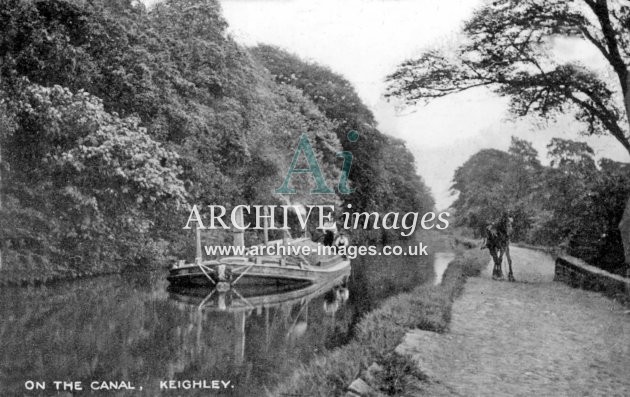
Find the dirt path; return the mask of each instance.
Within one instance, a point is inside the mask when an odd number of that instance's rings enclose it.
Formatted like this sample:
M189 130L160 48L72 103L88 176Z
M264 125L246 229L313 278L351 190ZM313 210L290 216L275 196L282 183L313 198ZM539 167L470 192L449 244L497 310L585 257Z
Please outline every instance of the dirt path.
M519 282L532 283L553 282L554 274L555 267L553 259L549 255L539 251L531 250L512 246L510 250L513 263L513 271L515 279ZM493 265L491 259L489 259L489 264L482 276L486 278L491 278ZM507 278L508 270L507 260L504 258L502 269L504 278Z
M409 333L396 351L412 355L420 367L432 380L415 395L510 396L516 395L569 396L585 395L618 396L630 396L630 315L612 301L596 293L571 288L563 284L553 282L553 261L548 255L525 249L513 248L515 283L490 280L491 267L482 277L469 279L462 297L454 304L450 333L441 335L417 330Z

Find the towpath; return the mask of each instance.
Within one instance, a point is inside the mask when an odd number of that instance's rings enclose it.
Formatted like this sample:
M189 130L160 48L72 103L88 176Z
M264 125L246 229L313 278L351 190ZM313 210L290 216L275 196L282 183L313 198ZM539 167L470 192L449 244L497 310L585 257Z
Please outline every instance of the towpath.
M479 277L468 279L463 295L454 303L449 334L439 334L418 330L410 331L396 351L412 355L418 365L429 377L430 381L419 386L413 395L508 396L630 396L630 317L620 305L596 293L577 289L553 281L554 264L552 258L540 252L514 247L512 253L516 282L494 281L490 278L491 266Z

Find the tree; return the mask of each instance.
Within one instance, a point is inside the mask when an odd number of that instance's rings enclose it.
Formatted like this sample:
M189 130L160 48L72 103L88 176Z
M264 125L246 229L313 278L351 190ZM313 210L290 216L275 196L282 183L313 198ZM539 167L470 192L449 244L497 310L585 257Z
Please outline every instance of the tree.
M554 138L547 147L551 159L550 166L541 166L536 152L528 141L513 138L509 151L505 152L494 149L484 149L475 154L455 171L453 188L459 195L453 206L457 212L457 222L471 227L478 232L486 226L487 222L497 218L504 211L509 211L514 219L514 240L547 245L562 245L570 254L581 258L596 266L619 272L624 260L620 233L617 226L621 219L625 201L630 193L630 165L603 159L596 165L593 149L583 142Z
M602 230L598 254L595 263L617 263L630 262L624 258L623 239L624 234L623 229L619 226L623 216L627 198L630 197L630 165L612 161L607 159L601 159L598 166L601 170L600 177L596 179L596 183L593 189L593 202L595 206L596 218L601 220L600 223Z
M358 211L377 211L378 193L383 184L377 182L382 157L380 153L384 143L384 136L376 129L373 114L361 101L351 84L342 77L323 66L307 62L274 46L260 45L251 50L256 59L270 72L275 82L282 85L290 85L298 88L315 103L319 110L335 123L335 132L344 150L353 152L354 159L349 177L352 187L356 189L355 194L343 196L344 201ZM361 136L358 141L352 142L346 138L350 130L357 130Z
M496 219L504 212L510 210L509 206L511 202L506 190L507 184L507 176L512 158L508 153L494 149L484 149L471 156L466 162L455 171L451 189L459 192L459 196L453 204L458 216L458 222L471 227L475 232L480 233L484 230L488 222Z
M344 150L352 152L353 161L349 179L356 193L341 196L346 204L351 204L354 211L428 211L433 209L434 201L422 178L416 174L415 159L402 142L385 135L378 130L372 112L365 106L352 86L346 79L323 66L307 62L274 46L260 45L251 50L257 60L269 71L276 82L281 85L290 85L298 88L313 101L319 110L334 122L334 131ZM360 137L357 141L348 139L348 131L357 130Z
M123 118L105 111L101 100L83 91L75 93L60 86L44 87L26 81L9 103L9 108L14 117L15 128L3 139L2 157L10 167L8 176L11 183L2 189L7 198L7 205L0 210L4 221L0 228L0 240L27 241L30 252L64 261L74 254L98 262L104 257L115 258L121 251L127 251L129 257L138 257L144 243L154 232L154 216L157 211L165 213L186 202L187 194L180 178L179 156L152 139L133 117ZM87 266L79 261L77 266Z
M228 35L218 0L163 0L149 10L134 0L0 0L0 189L0 252L6 264L0 282L20 271L13 280L40 275L56 277L117 271L134 264L157 264L185 254L190 238L182 229L183 203L233 205L237 203L273 203L284 199L272 193L282 182L300 136L307 133L326 181L338 181L343 159L336 154L344 149L354 153L350 185L362 193L349 196L361 204L353 208L381 211L389 204L408 209L432 204L428 191L413 169L413 158L403 145L378 132L373 116L345 79L318 65L306 64L279 51L271 74L248 49L241 47ZM289 199L303 203L340 202L337 195L316 196L296 194ZM309 192L310 175L298 175L292 182L303 192ZM352 128L361 131L359 142L351 142L346 135Z
M533 113L546 118L573 108L577 119L586 123L588 134L610 133L630 154L630 130L628 122L630 106L630 4L624 0L493 0L477 11L464 27L465 42L450 53L445 50L433 50L423 53L419 58L405 61L387 78L390 84L388 96L401 98L409 102L424 101L484 86L511 100L510 109L516 116L523 116ZM553 50L549 40L555 36L580 38L590 43L600 52L615 76L613 83L603 75L578 63L561 62L553 58Z
M627 0L493 0L474 13L473 17L464 26L465 41L452 52L444 50L433 50L423 53L419 58L405 61L388 77L389 87L388 96L401 98L410 103L429 100L479 87L488 87L498 94L510 98L510 111L518 117L532 113L547 118L572 109L577 120L585 123L587 134L610 134L630 153L630 5ZM563 62L553 58L551 39L556 36L582 39L595 47L615 77L610 82L607 76L576 62ZM626 251L630 253L630 237L625 236ZM630 219L630 212L626 211L624 219Z
M551 160L549 168L544 171L543 184L540 190L540 200L544 208L554 214L553 219L543 227L551 237L547 237L558 243L562 242L570 243L577 234L581 233L584 228L594 231L600 228L594 226L601 221L592 218L592 186L598 175L592 149L586 143L557 138L553 138L547 147ZM592 227L586 227L589 223Z
M605 159L599 160L599 167L596 166L593 150L583 142L554 138L548 146L549 153L552 159L551 164L542 175L543 183L539 191L544 209L551 212L553 216L546 222L539 224L534 233L545 236L556 243L563 242L569 253L605 269L614 270L624 262L621 234L617 227L624 211L624 204L630 193L630 169L628 165Z

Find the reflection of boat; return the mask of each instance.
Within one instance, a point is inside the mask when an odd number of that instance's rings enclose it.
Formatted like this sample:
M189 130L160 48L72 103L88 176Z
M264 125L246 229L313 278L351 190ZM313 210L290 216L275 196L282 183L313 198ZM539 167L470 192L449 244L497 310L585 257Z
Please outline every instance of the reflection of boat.
M337 247L330 247L314 242L307 238L289 239L287 231L281 240L268 241L267 234L267 229L265 226L265 244L250 247L247 251L243 248L244 244L243 231L235 233L235 248L242 248L246 254L242 256L232 256L203 261L199 231L197 228L197 252L194 264L181 261L172 267L167 278L172 285L203 286L214 286L219 284L223 287L239 282L239 287L246 284L257 285L270 285L274 286L304 282L313 283L334 279L348 270L350 266L350 260L345 256L333 254ZM347 239L342 238L342 244L347 245ZM274 254L257 254L261 252Z
M323 307L325 313L333 316L339 310L340 306L348 300L349 296L349 290L344 287L336 287L326 293L324 302Z
M171 298L177 301L197 306L201 310L236 312L271 307L298 302L302 300L308 300L321 295L346 282L350 274L350 268L346 267L338 273L336 277L323 282L295 284L282 285L278 287L260 287L249 285L242 285L225 292L221 292L217 289L210 289L202 287L182 287L170 285L168 289Z
M224 319L228 313L234 317L231 326L234 363L240 365L244 363L246 347L247 332L256 340L263 342L257 345L249 343L249 349L258 346L266 351L273 345L274 337L277 345L279 335L281 342L277 347L293 343L305 335L309 327L309 303L323 295L326 302L338 308L348 299L348 291L345 285L351 269L347 268L342 274L332 280L303 285L299 288L284 285L278 288L261 287L232 288L226 291L216 288L168 286L169 298L191 308L196 308L197 316L197 326L196 335L199 345L202 337L203 319L208 320L208 315ZM332 302L339 298L342 302ZM251 330L258 329L259 333Z

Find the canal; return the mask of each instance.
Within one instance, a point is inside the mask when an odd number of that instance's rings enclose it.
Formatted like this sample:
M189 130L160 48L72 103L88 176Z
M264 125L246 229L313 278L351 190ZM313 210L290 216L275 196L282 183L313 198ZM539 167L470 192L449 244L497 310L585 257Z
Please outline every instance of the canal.
M4 288L0 294L0 386L11 395L55 395L53 381L81 381L84 390L81 394L103 394L89 389L92 382L127 382L136 391L117 395L207 395L208 390L161 390L160 381L211 380L231 381L222 394L244 396L259 395L316 355L346 343L352 337L354 325L367 313L388 297L426 283L435 283L444 266L444 258L435 261L432 254L425 257L360 257L352 262L352 274L347 284L332 283L305 291L252 291L210 295L208 291L169 290L165 271L100 277L33 288ZM44 392L27 392L24 385L28 380L46 383Z

